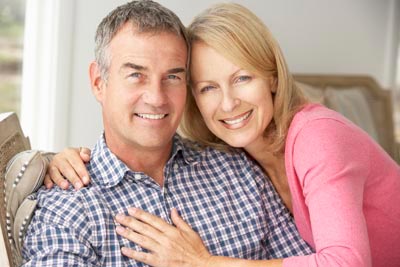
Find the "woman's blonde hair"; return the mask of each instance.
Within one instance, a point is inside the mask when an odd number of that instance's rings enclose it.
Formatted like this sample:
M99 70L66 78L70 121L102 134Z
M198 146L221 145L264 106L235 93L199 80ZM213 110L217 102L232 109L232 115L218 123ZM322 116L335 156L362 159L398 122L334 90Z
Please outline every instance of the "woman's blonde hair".
M234 64L263 78L274 77L275 94L273 94L274 110L273 120L267 128L265 134L271 141L272 152L277 153L283 152L286 137L289 126L294 115L306 101L294 82L293 78L289 72L284 58L277 42L263 22L248 9L238 4L228 3L215 5L198 15L188 27L189 40L191 44L195 42L202 42L211 47ZM193 95L190 91L187 95L187 103L180 130L187 137L203 144L226 150L228 145L214 135L207 127L196 104Z

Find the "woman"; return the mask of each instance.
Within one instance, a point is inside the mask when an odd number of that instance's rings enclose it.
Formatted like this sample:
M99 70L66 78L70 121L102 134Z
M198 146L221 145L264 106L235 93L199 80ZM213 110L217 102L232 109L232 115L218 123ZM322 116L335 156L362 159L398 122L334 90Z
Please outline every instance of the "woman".
M301 236L317 251L312 255L267 261L251 261L210 255L198 236L179 216L176 210L172 210L172 219L176 227L169 225L162 220L140 210L130 209L131 217L117 216L116 220L127 228L117 227L118 233L147 249L150 253L138 252L125 248L121 249L125 255L153 266L400 266L400 167L365 133L340 115L319 105L307 103L294 83L278 45L264 24L252 12L237 4L217 4L196 17L188 29L192 44L191 61L191 93L188 98L186 111L182 125L182 131L186 136L203 144L220 148L241 147L261 166L271 180L286 206L292 213ZM71 151L64 153L72 161L76 161L76 152ZM83 165L79 162L71 165Z

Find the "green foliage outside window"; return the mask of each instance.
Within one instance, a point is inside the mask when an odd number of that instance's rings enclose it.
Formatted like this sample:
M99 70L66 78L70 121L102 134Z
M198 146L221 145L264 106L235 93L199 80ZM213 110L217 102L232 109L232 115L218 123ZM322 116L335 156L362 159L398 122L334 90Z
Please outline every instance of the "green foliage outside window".
M20 112L20 101L21 81L22 59L24 21L25 13L25 0L0 0L0 112L13 111L19 114Z

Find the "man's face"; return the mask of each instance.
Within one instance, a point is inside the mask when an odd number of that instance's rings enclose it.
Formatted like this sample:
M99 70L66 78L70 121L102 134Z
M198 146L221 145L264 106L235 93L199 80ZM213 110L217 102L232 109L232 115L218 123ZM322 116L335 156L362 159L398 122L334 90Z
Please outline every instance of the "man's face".
M136 149L149 151L154 150L164 150L170 146L172 138L179 124L184 108L186 97L186 71L187 49L183 38L167 32L153 33L137 33L131 23L126 23L111 41L107 51L110 59L107 83L99 77L97 89L92 77L92 87L97 99L102 104L104 126L107 144L112 149Z

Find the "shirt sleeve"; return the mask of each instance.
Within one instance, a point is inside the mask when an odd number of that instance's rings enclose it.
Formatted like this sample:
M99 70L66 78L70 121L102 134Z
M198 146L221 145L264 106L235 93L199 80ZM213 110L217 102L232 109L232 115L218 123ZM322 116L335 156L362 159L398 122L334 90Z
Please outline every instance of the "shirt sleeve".
M371 266L371 257L366 222L363 213L363 193L364 185L369 174L369 144L369 140L364 132L350 124L333 119L317 119L306 123L296 137L293 149L293 165L305 200L305 204L308 209L310 221L316 252L308 256L288 258L284 260L284 267L295 266Z
M291 257L289 256L307 255L311 254L313 251L309 245L302 239L298 232L293 219L289 211L285 206L275 189L260 167L251 160L246 160L250 163L251 167L254 172L254 178L259 186L262 200L266 215L268 218L268 223L266 231L268 231L268 237L265 241L265 247L267 251L267 255L268 259Z
M91 224L87 216L83 207L82 200L76 194L72 194L68 192L59 192L52 190L42 190L38 195L38 207L28 229L24 242L23 252L23 266L100 266L94 249L90 242L90 234Z

